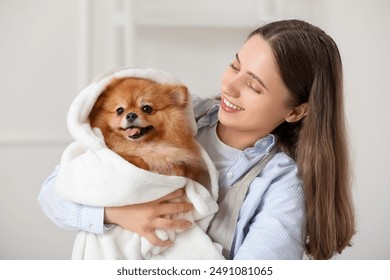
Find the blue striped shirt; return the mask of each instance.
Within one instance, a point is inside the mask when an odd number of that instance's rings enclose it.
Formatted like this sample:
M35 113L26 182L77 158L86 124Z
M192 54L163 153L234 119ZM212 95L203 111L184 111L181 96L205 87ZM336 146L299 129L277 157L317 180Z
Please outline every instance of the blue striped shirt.
M304 251L304 241L306 236L305 223L305 201L302 186L295 162L284 153L278 152L251 184L246 197L241 207L235 232L232 248L234 259L302 259ZM58 173L57 167L43 184L38 200L44 212L53 223L62 228L72 230L81 230L99 234L104 232L104 208L88 206L75 203L63 199L54 191L55 179ZM263 157L265 153L275 145L276 138L271 134L255 142L254 146L246 149L232 163L225 174L220 174L220 186L228 186L233 184ZM213 100L204 100L194 97L194 112L196 116L203 112L207 112L198 122L199 128L216 125L218 107Z

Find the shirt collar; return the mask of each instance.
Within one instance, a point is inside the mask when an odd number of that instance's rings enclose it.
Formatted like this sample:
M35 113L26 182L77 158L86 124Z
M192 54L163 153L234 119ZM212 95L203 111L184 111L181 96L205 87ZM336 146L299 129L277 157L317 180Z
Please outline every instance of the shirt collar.
M244 153L250 154L255 153L268 153L276 144L277 136L272 134L270 134L258 140L253 146L248 148L244 150Z
M212 105L206 112L205 114L198 119L197 124L198 128L203 128L201 127L209 126L211 127L217 124L218 120L218 111L220 106L218 102L217 104Z

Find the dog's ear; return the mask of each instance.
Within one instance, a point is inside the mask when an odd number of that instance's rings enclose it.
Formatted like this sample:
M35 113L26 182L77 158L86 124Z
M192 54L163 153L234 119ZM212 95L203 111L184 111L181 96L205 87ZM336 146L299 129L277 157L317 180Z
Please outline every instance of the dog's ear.
M103 91L103 92L98 98L97 100L93 106L89 115L89 120L91 124L91 125L95 125L96 120L97 121L100 111L102 110L103 104L107 94L108 94L107 89Z
M94 105L93 106L89 115L89 118L94 118L97 113L101 108L103 103L103 99L104 99L103 97L104 93L102 93L98 98Z
M189 98L189 93L187 87L183 85L176 85L172 91L171 97L174 104L181 106L186 106L188 102Z

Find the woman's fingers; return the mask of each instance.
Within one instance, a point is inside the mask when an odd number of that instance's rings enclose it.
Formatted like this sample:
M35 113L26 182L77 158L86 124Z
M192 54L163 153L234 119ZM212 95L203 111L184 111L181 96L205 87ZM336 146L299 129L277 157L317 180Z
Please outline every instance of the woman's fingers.
M162 240L156 235L155 230L158 229L163 229L167 230L172 229L185 229L191 227L192 223L186 220L178 220L167 218L173 215L186 212L193 210L193 206L190 202L182 201L185 195L185 191L183 188L174 191L161 198L154 201L131 205L120 207L107 207L105 211L105 222L111 222L131 231L136 232L144 237L155 246L164 247L172 245L174 243L169 240Z
M171 229L186 229L192 226L192 222L191 222L187 220L177 220L166 218L158 218L153 221L153 225L155 228L166 229L166 230Z
M166 230L171 229L185 229L191 227L192 223L190 221L184 220L174 220L166 218L160 218L153 221L153 227ZM151 242L154 246L163 247L169 246L173 244L174 243L170 240L162 240L156 235L155 230L154 230L146 232L142 235Z
M192 204L188 202L183 201L181 202L172 202L160 204L153 210L157 211L154 213L158 216L167 215L179 214L180 213L191 211L193 210L193 206Z
M144 237L155 246L162 247L170 246L174 243L170 240L169 239L164 241L157 237L157 236L154 231L152 232L145 233Z

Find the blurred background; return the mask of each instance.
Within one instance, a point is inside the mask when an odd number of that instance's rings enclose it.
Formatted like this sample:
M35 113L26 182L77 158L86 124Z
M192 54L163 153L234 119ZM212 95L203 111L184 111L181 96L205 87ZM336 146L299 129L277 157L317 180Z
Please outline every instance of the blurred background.
M66 114L72 100L96 75L111 69L125 66L158 68L172 73L188 85L193 94L211 96L219 93L221 75L252 29L276 19L296 18L306 20L320 27L333 37L340 49L344 66L347 116L350 136L354 171L353 191L357 214L358 231L353 241L353 247L347 249L335 259L390 259L390 169L389 158L390 128L388 110L390 102L389 80L390 76L390 0L206 0L33 0L0 0L0 231L0 259L70 259L75 233L59 229L45 217L37 202L37 197L43 182L58 163L65 147L72 141L66 126Z

